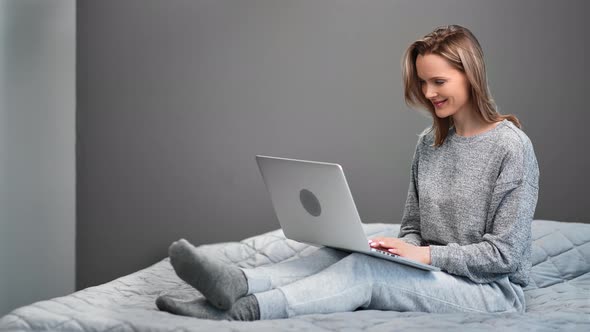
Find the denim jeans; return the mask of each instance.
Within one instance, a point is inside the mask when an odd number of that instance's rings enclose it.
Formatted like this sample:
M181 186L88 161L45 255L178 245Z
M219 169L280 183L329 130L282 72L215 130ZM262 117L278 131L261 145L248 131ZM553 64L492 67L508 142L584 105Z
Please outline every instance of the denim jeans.
M488 284L478 284L467 278L442 272L426 271L359 253L350 254L339 250L323 247L308 256L272 265L249 269L242 269L248 280L248 294L254 294L259 303L261 319L276 319L308 314L341 312L362 309L401 311L416 311L434 313L469 312L513 312L522 313L525 309L524 293L520 285L510 282L507 277Z

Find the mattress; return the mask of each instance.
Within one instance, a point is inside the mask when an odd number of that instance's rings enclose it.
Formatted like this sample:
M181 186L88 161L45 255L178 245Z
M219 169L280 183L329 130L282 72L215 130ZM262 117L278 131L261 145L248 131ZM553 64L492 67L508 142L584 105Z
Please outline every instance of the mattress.
M0 331L246 331L298 331L302 330L325 331L359 330L366 331L401 330L405 331L476 330L544 331L555 330L590 331L590 224L571 223L543 220L534 220L532 229L533 237L533 265L530 284L525 288L527 311L523 314L483 314L479 313L437 314L367 310L342 313L305 315L288 319L249 322L213 321L175 315L159 311L155 305L155 300L159 295L168 294L180 299L191 299L202 295L177 277L167 258L149 267L101 285L84 289L68 295L34 303L14 310L0 319ZM224 261L242 267L255 267L279 262L310 254L318 248L286 239L280 229L236 242L219 243L203 246L204 250ZM400 224L375 223L363 225L368 236L383 235L397 236Z

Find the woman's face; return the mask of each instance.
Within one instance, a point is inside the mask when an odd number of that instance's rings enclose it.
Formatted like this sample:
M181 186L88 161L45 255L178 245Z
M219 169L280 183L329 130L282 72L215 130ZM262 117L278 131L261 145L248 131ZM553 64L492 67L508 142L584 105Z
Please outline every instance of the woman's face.
M434 54L427 54L425 55L418 55L416 61L416 68L424 96L433 103L436 114L439 118L444 118L469 111L470 107L470 102L469 83L465 74L451 66L444 57Z

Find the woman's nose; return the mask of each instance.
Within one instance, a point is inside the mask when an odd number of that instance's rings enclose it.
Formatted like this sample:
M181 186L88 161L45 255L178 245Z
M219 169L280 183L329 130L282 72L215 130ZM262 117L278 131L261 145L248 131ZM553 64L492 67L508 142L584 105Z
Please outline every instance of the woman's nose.
M428 86L425 87L424 88L424 94L426 98L430 99L436 96L437 95L436 90Z

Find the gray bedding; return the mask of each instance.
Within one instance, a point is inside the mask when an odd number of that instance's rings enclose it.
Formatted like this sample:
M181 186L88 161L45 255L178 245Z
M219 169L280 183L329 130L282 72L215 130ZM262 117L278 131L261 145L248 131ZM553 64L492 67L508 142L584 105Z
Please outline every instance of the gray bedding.
M526 288L527 312L523 314L433 314L414 312L395 312L368 310L324 315L319 314L296 317L292 319L250 322L211 321L173 315L156 309L154 301L161 294L170 294L178 298L189 299L200 295L176 276L167 258L147 268L105 284L85 289L69 295L35 303L15 310L0 319L0 331L244 331L278 330L289 331L303 330L324 331L359 330L368 331L398 330L402 331L477 330L551 331L556 330L590 331L590 224L567 223L551 221L535 220L533 224L533 265L531 284ZM318 248L285 239L281 231L277 230L238 242L213 244L204 247L224 261L243 267L251 267L278 262L311 253ZM397 235L399 224L365 224L367 234Z

